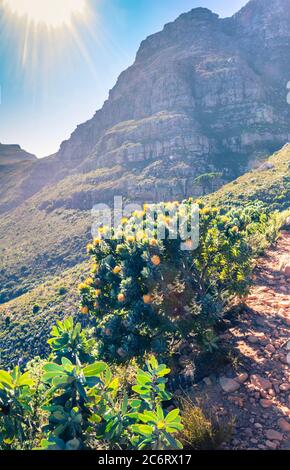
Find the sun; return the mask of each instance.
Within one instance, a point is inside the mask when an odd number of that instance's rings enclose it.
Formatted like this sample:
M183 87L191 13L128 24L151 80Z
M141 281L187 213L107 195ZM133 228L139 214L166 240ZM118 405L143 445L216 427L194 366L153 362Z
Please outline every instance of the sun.
M9 9L12 14L25 18L28 22L38 26L44 25L51 28L58 28L64 26L71 26L73 19L86 13L87 5L87 0L4 0L4 6Z

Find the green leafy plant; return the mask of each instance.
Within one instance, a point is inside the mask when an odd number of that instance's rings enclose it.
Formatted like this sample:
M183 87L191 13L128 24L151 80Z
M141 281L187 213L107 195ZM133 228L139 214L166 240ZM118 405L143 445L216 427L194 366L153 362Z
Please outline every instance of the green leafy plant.
M75 361L77 357L80 361L87 362L92 362L94 359L93 352L95 340L90 337L90 332L87 330L82 330L80 322L75 325L72 317L69 317L62 322L58 320L51 330L51 338L47 341L52 349L53 354L57 361L59 361L64 357Z
M141 423L131 425L131 432L138 434L132 438L132 443L139 449L150 448L154 450L173 449L182 449L182 444L172 436L183 429L178 408L166 414L161 405L163 401L167 401L171 399L171 395L166 391L165 386L167 380L165 377L171 371L163 364L159 365L155 357L153 355L147 362L147 371L139 370L136 378L137 384L132 388L140 397L143 402L140 407L140 412L143 407L143 411L138 413L138 418Z
M53 336L49 342L52 348L52 353L48 361L37 359L29 363L24 374L17 366L12 372L0 371L0 448L19 449L77 450L104 447L123 449L170 449L181 448L180 442L173 436L183 428L178 410L168 412L162 403L171 399L171 395L166 390L167 376L171 370L164 365L158 363L155 357L150 357L146 363L146 368L137 370L135 383L131 390L121 389L118 377L106 363L101 361L85 363L81 362L80 357L85 357L81 346L87 333L79 324L75 325L71 318L62 323L58 322L57 328L52 331ZM60 356L61 351L71 357Z
M0 371L0 446L9 448L18 444L23 446L25 442L29 438L33 425L31 418L33 410L31 404L32 397L34 393L34 383L28 373L21 374L19 367L17 365L12 372Z
M105 363L99 362L86 366L72 364L68 359L63 359L61 364L48 363L44 367L43 382L50 386L47 393L49 404L44 408L49 414L48 424L43 428L46 438L42 440L42 448L65 450L76 450L86 448L88 437L93 435L99 442L106 442L114 447L124 449L174 449L183 447L173 436L183 428L178 410L168 413L162 409L162 402L171 399L171 395L166 392L165 385L168 380L164 377L171 371L164 365L159 365L155 358L151 357L147 362L147 371L139 370L136 379L137 384L132 389L134 393L128 396L126 392L120 394L118 379L113 377L112 373Z

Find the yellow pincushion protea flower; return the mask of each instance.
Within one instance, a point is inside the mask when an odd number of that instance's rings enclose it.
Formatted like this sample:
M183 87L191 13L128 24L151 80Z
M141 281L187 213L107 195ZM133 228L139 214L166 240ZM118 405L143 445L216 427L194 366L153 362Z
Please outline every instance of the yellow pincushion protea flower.
M200 206L203 206L203 201L200 199L196 199L195 201L195 205L196 204Z
M153 246L158 246L158 240L154 239L150 239L149 244L151 245L149 246L155 247Z
M151 262L152 262L154 266L159 266L161 262L161 260L159 256L155 255L151 258Z
M92 278L88 278L85 280L85 284L88 286L92 286L94 284L94 280Z
M122 294L119 294L117 298L120 303L121 303L125 302L126 298L124 294L120 293Z
M145 215L145 211L136 211L134 212L133 212L132 216L139 219L143 218Z
M145 231L141 230L137 232L136 236L136 240L139 241L146 240L147 237Z
M115 274L119 274L122 270L121 266L117 266L113 269L113 273Z
M100 227L98 230L99 234L104 235L102 234L107 234L109 232L110 228L107 226L102 226L104 227Z
M78 289L81 291L87 288L87 284L83 282L78 285Z
M85 315L89 313L89 308L87 306L83 306L81 309L81 313Z
M100 245L102 241L100 238L95 238L93 242L93 244L95 247Z
M128 218L124 217L121 219L121 224L124 225L128 222Z
M127 242L131 243L135 242L135 237L133 236L128 236L126 240L127 240Z
M98 297L101 295L101 290L100 289L96 289L95 292L95 296Z
M202 215L209 215L211 213L211 209L207 207L206 207L202 209L201 208L200 213Z
M86 250L88 254L92 251L93 247L94 246L90 243L88 243L86 247Z
M99 265L96 263L95 262L92 266L91 272L93 273L97 273L99 268Z
M148 295L144 295L143 298L143 302L146 304L150 304L152 302L152 298L151 295L147 294Z

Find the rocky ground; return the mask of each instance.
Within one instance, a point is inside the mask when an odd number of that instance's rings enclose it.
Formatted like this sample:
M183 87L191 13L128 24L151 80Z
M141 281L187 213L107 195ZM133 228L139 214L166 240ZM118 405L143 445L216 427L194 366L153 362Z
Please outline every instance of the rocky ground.
M219 375L207 377L202 383L195 386L194 395L204 403L205 407L217 416L223 421L234 421L232 440L227 444L226 448L234 449L271 450L281 449L290 450L290 374L289 370L290 362L290 232L283 232L276 246L271 249L266 254L258 263L254 278L254 285L247 299L245 308L235 325L224 336L224 340L229 342L237 353L237 359Z

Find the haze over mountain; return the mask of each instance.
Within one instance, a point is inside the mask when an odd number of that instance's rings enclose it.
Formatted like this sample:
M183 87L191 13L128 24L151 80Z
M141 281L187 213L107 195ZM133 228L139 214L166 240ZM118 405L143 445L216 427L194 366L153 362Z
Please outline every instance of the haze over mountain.
M176 21L165 26L162 31L147 38L141 45L133 65L121 74L107 101L91 120L79 126L68 141L63 142L58 153L41 160L31 158L9 167L9 171L0 171L0 211L3 215L0 222L1 264L0 277L4 301L26 290L45 272L54 272L79 261L80 250L89 231L90 223L89 211L96 202L112 203L114 194L136 201L150 201L180 199L213 191L256 165L290 140L290 108L286 100L286 85L290 78L289 50L290 46L290 0L252 0L232 18L222 19L207 9L198 8L180 16ZM0 152L0 162L5 161Z

